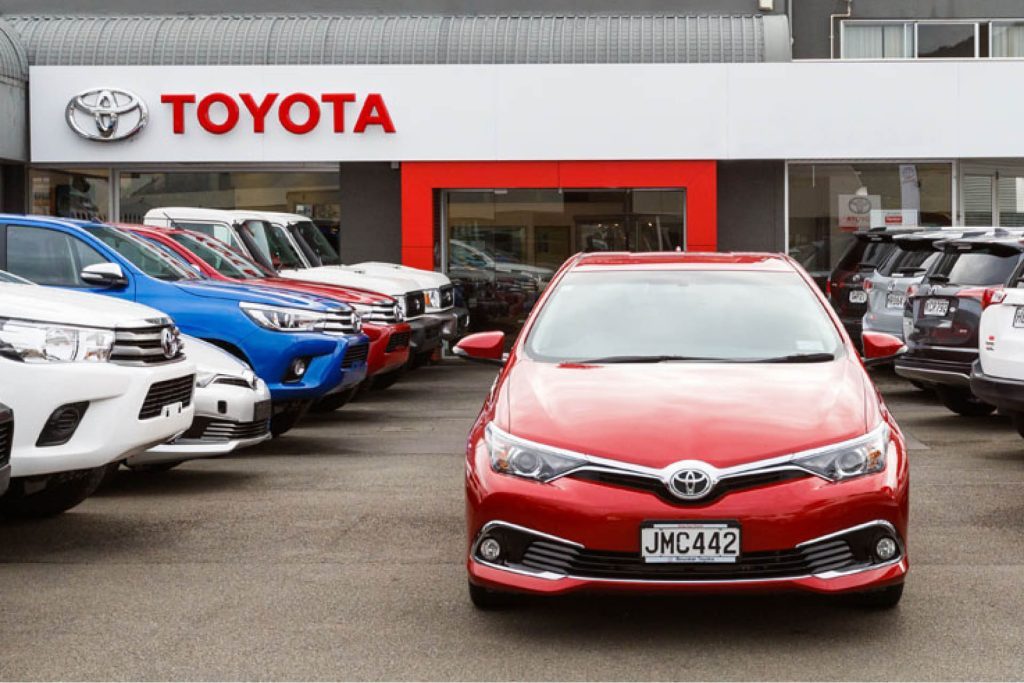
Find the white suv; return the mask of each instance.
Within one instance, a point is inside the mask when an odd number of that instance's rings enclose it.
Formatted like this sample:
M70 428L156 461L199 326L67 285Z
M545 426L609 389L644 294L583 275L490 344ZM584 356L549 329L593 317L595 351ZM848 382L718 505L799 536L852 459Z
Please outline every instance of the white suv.
M984 308L979 324L979 358L973 366L970 381L971 390L974 395L1011 417L1019 433L1024 437L1024 288L1010 287L1005 289L987 289L983 295Z
M0 281L0 401L12 409L16 422L13 438L10 487L0 499L0 515L36 517L58 514L78 504L98 487L109 463L134 455L183 433L192 424L195 365L183 355L178 331L170 319L154 309L102 296Z

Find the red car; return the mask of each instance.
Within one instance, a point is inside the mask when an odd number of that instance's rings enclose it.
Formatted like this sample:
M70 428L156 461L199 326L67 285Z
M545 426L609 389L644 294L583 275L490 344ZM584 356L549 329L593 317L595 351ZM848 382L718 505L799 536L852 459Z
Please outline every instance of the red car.
M466 474L469 590L474 604L484 609L509 602L515 593L556 594L578 591L773 591L793 589L832 594L856 594L858 601L881 608L898 604L907 572L908 464L904 439L838 318L810 277L790 257L766 254L606 253L573 256L558 272L507 354L502 332L484 332L464 338L455 349L459 356L503 365L468 439ZM863 335L868 359L890 358L902 348L901 340L879 333Z
M214 238L193 231L133 225L119 225L124 228L157 244L189 264L205 276L215 280L228 281L300 292L337 299L356 308L362 319L362 331L370 340L367 372L379 389L391 385L399 376L409 358L411 330L408 324L400 321L401 313L394 298L383 294L354 288L301 281L270 276L259 266ZM348 395L339 395L337 399L328 397L342 404Z

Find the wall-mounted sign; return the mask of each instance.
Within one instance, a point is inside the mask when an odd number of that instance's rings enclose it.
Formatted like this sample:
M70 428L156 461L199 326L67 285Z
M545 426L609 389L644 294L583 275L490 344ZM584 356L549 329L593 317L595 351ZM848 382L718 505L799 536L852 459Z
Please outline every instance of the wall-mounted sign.
M858 194L839 194L838 199L838 226L841 231L854 232L858 230L867 230L871 225L871 211L882 204L880 195Z

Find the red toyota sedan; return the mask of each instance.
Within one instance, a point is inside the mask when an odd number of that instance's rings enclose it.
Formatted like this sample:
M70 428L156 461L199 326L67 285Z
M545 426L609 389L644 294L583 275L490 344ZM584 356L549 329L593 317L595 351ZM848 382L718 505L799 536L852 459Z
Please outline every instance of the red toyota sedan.
M852 595L867 606L892 607L899 602L908 568L907 539L909 472L904 439L839 320L809 276L789 257L769 254L606 253L573 256L557 274L507 354L502 333L486 332L464 338L456 348L457 355L503 366L468 439L466 475L469 591L474 604L483 608L509 603L516 593L557 594L578 591L802 591ZM893 356L903 342L880 333L865 333L865 354L870 360Z

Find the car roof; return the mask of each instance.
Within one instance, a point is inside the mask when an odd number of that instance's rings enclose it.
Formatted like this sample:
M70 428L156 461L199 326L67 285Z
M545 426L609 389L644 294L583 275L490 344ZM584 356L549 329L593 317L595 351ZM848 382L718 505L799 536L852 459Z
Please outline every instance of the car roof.
M983 235L971 236L942 240L936 243L936 247L949 251L965 250L974 247L999 246L1012 251L1019 251L1024 252L1024 229L1015 229L997 228Z
M750 270L776 272L791 272L796 270L789 258L782 254L774 253L740 252L592 252L577 255L571 267L574 270L610 270L614 269L651 270Z

